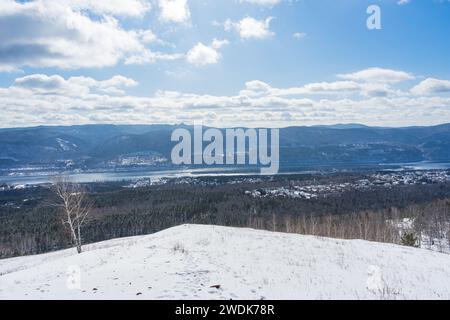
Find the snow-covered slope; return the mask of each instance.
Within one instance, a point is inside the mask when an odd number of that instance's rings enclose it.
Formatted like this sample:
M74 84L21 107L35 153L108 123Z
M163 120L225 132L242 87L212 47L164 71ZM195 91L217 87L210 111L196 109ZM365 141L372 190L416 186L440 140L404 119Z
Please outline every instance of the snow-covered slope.
M42 255L0 260L0 298L65 299L346 299L421 299L427 298L450 299L450 255L419 249L361 241L348 241L244 229L193 225L184 225L160 232L153 235L113 240L87 246L84 253L79 255L72 249ZM217 285L221 288L211 288Z

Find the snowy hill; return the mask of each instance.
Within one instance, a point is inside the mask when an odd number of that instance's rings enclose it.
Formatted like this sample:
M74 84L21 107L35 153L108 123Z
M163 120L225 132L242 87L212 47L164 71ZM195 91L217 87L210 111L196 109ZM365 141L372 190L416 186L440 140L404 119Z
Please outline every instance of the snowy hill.
M280 299L450 299L450 255L419 249L362 241L348 241L262 231L212 226L184 225L146 236L112 240L87 246L83 254L77 255L74 249L40 255L0 260L0 299L22 298L43 299Z

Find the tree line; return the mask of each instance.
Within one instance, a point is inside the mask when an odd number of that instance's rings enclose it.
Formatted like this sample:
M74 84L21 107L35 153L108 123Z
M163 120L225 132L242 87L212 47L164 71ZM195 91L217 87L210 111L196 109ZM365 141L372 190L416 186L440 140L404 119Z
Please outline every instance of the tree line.
M401 219L405 217L414 217L415 224L411 231L418 243L426 238L418 235L426 235L431 243L438 237L442 238L448 230L448 205L450 197L450 184L399 186L388 188L375 188L368 190L353 190L314 199L268 198L254 198L245 194L246 190L269 185L265 181L259 185L252 184L220 185L216 186L168 185L131 189L105 184L90 184L83 186L90 206L89 219L83 228L81 237L84 244L122 237L149 234L174 226L187 223L259 228L273 231L290 232L348 239L361 239L402 244L403 235L390 221ZM64 225L64 209L54 204L58 197L53 189L39 187L26 190L13 190L0 193L0 258L41 253L71 247L74 243L71 229Z

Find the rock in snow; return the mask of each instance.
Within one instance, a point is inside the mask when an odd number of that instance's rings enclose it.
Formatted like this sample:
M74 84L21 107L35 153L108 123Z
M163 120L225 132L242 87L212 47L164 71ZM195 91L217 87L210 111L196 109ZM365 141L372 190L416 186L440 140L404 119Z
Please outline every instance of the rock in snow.
M450 255L414 248L356 240L350 241L246 229L193 225L183 225L151 235L112 240L85 246L85 252L79 255L72 249L39 255L0 260L0 299L450 299Z

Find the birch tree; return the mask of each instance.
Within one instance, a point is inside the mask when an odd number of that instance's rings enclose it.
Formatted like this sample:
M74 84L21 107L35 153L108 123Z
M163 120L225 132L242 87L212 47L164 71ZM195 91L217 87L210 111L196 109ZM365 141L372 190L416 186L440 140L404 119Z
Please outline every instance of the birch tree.
M66 178L57 178L54 183L54 190L57 197L57 206L60 207L63 213L63 223L65 227L67 227L70 233L72 241L79 254L82 252L82 228L86 223L90 212L91 206L89 200L87 199L85 190L79 184L70 183Z

